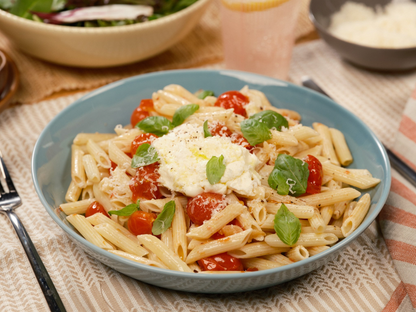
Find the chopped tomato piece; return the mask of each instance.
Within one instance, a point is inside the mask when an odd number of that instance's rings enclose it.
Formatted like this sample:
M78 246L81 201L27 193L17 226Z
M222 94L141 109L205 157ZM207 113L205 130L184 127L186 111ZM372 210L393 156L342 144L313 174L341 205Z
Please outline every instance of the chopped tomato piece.
M321 187L323 176L323 172L322 165L319 160L315 157L311 155L307 155L307 157L303 159L308 165L309 175L307 183L307 187L306 192L308 194L316 194L321 192Z
M203 271L243 271L244 269L242 263L239 259L229 255L225 253L220 254L198 260L199 265Z
M135 235L148 234L152 234L152 229L153 223L157 216L153 213L150 213L142 211L135 211L129 218L127 224L129 231Z
M238 144L244 147L250 151L254 149L242 135L238 133L233 133L224 123L218 122L214 122L209 124L209 130L211 134L211 135L215 136L230 137L232 143Z
M151 133L144 133L140 135L135 137L131 144L131 154L134 155L136 154L137 148L143 144L147 143L150 144L156 139L158 138L157 136Z
M226 109L234 109L234 113L241 115L245 117L246 117L246 113L245 106L249 103L249 99L244 95L238 91L229 91L222 94L218 97L216 103L213 105L217 106L222 107Z
M206 192L208 193L203 193L196 196L189 200L187 206L187 212L190 219L194 224L198 225L202 225L204 221L211 219L212 215L213 215L214 211L220 211L226 207L225 196L220 194L212 193Z
M110 217L104 208L98 201L93 201L88 207L85 213L85 217L89 217L97 213L101 213L109 218L111 218Z
M134 127L137 123L146 118L150 116L150 112L154 110L154 106L153 101L152 99L143 99L140 104L133 112L131 116L131 125Z
M138 199L148 199L146 200L154 199L158 199L162 198L162 196L159 189L158 182L157 182L160 176L158 172L159 163L154 163L143 167L139 167L136 172L136 174L131 180L129 186L132 192L132 198L133 202L137 202Z

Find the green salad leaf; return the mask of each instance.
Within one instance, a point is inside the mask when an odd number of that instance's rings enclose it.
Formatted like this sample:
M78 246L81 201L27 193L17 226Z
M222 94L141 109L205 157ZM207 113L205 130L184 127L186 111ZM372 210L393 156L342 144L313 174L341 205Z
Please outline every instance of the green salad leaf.
M203 125L204 134L204 138L211 137L212 137L212 135L209 130L208 125L208 120L205 120L204 124Z
M31 18L32 14L30 13L31 11L36 12L40 12L47 13L51 12L52 7L53 3L53 0L16 0L16 2L12 5L10 9L10 13L24 18Z
M165 204L163 209L161 213L159 214L153 223L152 229L152 233L155 235L159 235L165 232L171 225L175 212L176 206L175 201L171 200Z
M246 119L241 122L240 127L241 125L241 130L245 139L249 142L250 145L254 146L272 138L271 132L270 131L266 124L262 123L255 119Z
M260 112L250 116L250 119L253 119L258 121L264 124L270 129L275 129L280 132L282 127L288 128L289 127L287 119L280 114L276 112L270 110L267 110Z
M195 104L190 104L179 107L175 112L172 121L173 126L175 127L181 125L185 120L185 119L193 114L199 109L199 105Z
M274 168L269 176L268 181L269 186L277 191L281 195L285 195L298 196L305 193L307 186L307 182L309 175L308 164L301 160L285 154L280 154L276 159Z
M140 210L140 201L139 199L135 205L134 203L129 205L120 210L114 210L108 211L109 215L113 215L124 216L129 216L133 214L136 211Z
M138 147L135 154L132 159L131 166L132 168L136 168L141 167L157 162L159 159L157 152L154 147L147 143L144 143Z
M162 136L167 133L172 129L174 128L173 124L166 118L162 116L150 116L137 123L135 127L140 129L147 133L152 133L159 137Z
M282 203L281 206L277 212L274 219L274 228L278 237L279 237L281 241L287 245L291 246L297 242L300 236L301 230L301 224L299 220L293 213L289 211L285 204Z
M226 167L224 163L224 156L220 154L220 157L213 156L208 162L206 168L206 172L208 180L211 185L213 185L219 182L224 174Z

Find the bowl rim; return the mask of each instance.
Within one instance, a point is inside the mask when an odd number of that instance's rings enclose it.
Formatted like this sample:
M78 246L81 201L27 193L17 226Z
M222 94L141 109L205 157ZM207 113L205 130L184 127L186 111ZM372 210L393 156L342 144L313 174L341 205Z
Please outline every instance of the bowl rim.
M70 26L58 25L42 23L20 17L0 9L0 19L3 18L13 22L21 24L31 28L35 27L40 30L57 31L68 33L79 33L94 34L101 33L106 34L120 32L133 32L139 30L143 30L161 25L181 18L192 13L212 0L199 0L191 5L179 11L155 20L130 25L126 25L106 27L92 27Z
M384 146L368 126L360 119L351 112L331 99L319 93L301 86L296 85L292 83L256 74L233 70L214 70L190 69L188 70L169 70L139 75L123 79L109 84L86 94L66 107L55 116L46 126L42 131L37 140L32 153L31 167L32 179L37 194L45 209L55 222L73 239L97 253L116 262L149 272L180 278L185 278L209 280L242 279L256 278L271 274L275 274L300 267L319 260L339 251L346 247L367 229L380 212L384 205L389 194L391 183L391 169L389 160ZM194 74L203 75L206 73L211 73L246 79L251 77L255 81L255 79L265 79L287 85L296 89L301 89L319 98L323 101L336 106L345 114L360 124L370 135L380 152L383 160L382 166L385 171L386 180L377 204L371 214L365 216L367 217L353 233L340 241L330 248L307 259L280 267L261 271L248 272L245 274L199 274L176 271L154 267L139 263L120 257L100 248L86 240L63 222L55 212L55 209L50 208L37 182L37 173L35 169L35 165L37 161L37 151L40 147L41 138L45 135L52 122L59 117L75 107L81 105L83 101L108 90L115 88L119 85L133 81L161 76L168 74L181 75Z
M331 38L350 45L355 46L359 48L367 49L372 52L381 51L392 52L397 51L401 51L405 52L415 50L416 52L416 46L412 47L400 48L379 48L368 46L363 45L348 41L345 40L336 36L335 36L327 30L327 28L323 26L316 20L315 15L312 11L311 6L312 8L312 2L315 0L311 0L309 4L309 18L310 20L314 25L317 29L326 35ZM345 2L349 1L350 0L346 0Z

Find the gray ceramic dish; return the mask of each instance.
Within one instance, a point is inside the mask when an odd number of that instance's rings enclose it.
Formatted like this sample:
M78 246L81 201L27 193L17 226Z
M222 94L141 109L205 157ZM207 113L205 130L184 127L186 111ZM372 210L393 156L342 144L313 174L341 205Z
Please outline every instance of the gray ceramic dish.
M367 47L342 40L332 35L327 30L330 24L330 19L331 15L340 10L341 6L346 2L352 0L311 0L310 7L310 19L314 24L319 34L324 41L334 49L345 59L355 64L369 69L387 71L407 70L416 68L416 47L412 48L395 49L377 48ZM354 0L354 2L359 2L371 7L375 7L378 5L385 6L391 0ZM415 2L416 0L411 0Z

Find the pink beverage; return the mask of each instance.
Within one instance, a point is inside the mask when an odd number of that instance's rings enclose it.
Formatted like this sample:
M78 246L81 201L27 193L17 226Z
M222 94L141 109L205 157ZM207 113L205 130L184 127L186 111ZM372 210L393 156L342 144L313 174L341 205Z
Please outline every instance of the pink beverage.
M240 3L233 2L236 0L221 0L221 15L222 29L225 63L227 68L257 73L281 79L287 79L294 42L294 33L299 13L301 0L289 0L285 2L281 0L256 1L238 0Z

